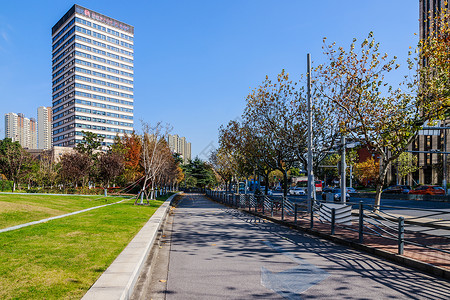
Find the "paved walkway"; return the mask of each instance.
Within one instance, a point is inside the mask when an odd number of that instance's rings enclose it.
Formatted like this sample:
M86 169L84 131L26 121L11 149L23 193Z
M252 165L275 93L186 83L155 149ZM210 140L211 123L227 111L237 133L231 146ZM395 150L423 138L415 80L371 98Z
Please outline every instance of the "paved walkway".
M450 282L421 273L336 244L307 235L217 204L200 195L186 195L175 210L172 227L172 237L167 237L167 244L162 243L161 250L166 251L167 263L162 259L154 269L158 270L146 283L157 282L160 284L149 288L147 294L140 296L146 299L309 299L317 298L338 299L449 299Z

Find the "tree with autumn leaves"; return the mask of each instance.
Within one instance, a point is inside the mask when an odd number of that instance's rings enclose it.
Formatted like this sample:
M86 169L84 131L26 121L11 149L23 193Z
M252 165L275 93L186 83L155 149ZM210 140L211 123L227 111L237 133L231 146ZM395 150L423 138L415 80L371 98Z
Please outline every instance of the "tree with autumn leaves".
M319 141L314 144L313 152L317 166L333 147L337 138L342 135L371 151L380 160L360 163L358 175L361 179L371 177L376 185L376 206L380 205L382 188L390 166L399 160L407 147L416 137L424 122L443 119L449 116L448 109L450 102L450 36L448 11L444 9L439 16L432 20L431 31L427 39L420 42L416 59L409 60L409 67L416 70L413 77L408 77L406 82L395 86L386 81L386 75L398 69L397 59L381 53L379 44L375 40L372 33L364 40L358 43L356 39L346 48L324 42L324 53L328 61L316 67L312 73L313 89L313 130L313 140ZM247 169L259 169L258 162L267 168L280 170L286 179L286 170L293 166L296 162L305 165L306 145L306 134L305 99L303 90L289 80L287 74L283 70L274 83L268 78L247 97L247 104L240 124L234 121L219 130L219 153L230 153L236 165L247 164Z

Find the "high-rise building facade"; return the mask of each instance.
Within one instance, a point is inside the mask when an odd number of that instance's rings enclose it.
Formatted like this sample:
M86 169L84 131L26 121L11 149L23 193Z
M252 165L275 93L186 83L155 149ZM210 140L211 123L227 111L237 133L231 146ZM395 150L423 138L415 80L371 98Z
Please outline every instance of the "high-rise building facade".
M18 141L23 148L36 149L37 147L36 124L36 120L33 118L27 118L21 113L17 114L13 113L6 113L5 116L5 138L11 138L13 142Z
M52 107L47 107L41 106L43 107L38 107L37 112L38 140L38 149L42 149L47 150L51 149L52 145L52 141L51 137L52 132L51 128L52 120Z
M416 153L418 160L418 165L419 169L412 175L413 183L428 184L439 184L447 182L448 174L443 175L443 165L444 159L447 155L429 152L431 153ZM447 136L450 131L446 129L438 130L426 130L420 131L418 136L410 147L410 150L417 151L429 151L433 150L449 151L450 147L450 140ZM428 38L430 31L431 21L439 15L444 9L450 9L450 3L445 0L419 0L419 36L421 40ZM440 122L440 127L446 127L450 126L450 120L445 120ZM425 61L421 63L427 63Z
M57 146L67 146L71 147L82 141L83 135L82 131L90 131L103 137L105 146L111 144L116 135L133 132L134 82L134 58L133 42L134 38L134 27L80 6L75 5L52 27L52 104L52 145Z
M18 141L19 141L18 130L18 115L14 113L9 113L5 114L5 138L10 138L13 142Z
M183 159L183 162L186 163L191 159L191 143L186 141L186 137L180 137L177 135L171 135L169 134L167 138L168 144L171 151L177 153L181 155Z

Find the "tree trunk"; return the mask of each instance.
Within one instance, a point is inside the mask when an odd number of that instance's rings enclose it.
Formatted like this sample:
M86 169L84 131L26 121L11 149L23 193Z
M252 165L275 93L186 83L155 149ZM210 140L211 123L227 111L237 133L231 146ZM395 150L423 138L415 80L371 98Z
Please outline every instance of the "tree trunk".
M379 210L381 202L381 195L384 182L387 175L388 168L390 164L389 162L384 161L380 161L380 166L379 177L376 183L376 191L374 207L373 212L379 211Z
M288 186L287 180L288 176L287 175L287 170L283 169L282 170L284 183L283 186L283 193L285 198L287 195L287 184Z

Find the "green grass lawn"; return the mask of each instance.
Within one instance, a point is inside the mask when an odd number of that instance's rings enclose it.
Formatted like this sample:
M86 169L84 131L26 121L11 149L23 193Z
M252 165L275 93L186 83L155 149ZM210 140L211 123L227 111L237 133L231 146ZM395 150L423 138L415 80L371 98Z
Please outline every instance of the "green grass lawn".
M128 200L122 203L51 221L0 234L0 299L80 299L90 287L106 269L137 233L161 204L163 200L152 201L150 206L133 206L133 200Z
M21 224L39 220L92 207L115 202L122 200L123 198L114 197L90 196L66 196L44 195L26 195L0 194L0 229Z

